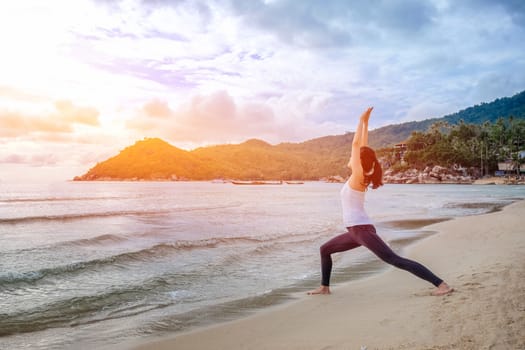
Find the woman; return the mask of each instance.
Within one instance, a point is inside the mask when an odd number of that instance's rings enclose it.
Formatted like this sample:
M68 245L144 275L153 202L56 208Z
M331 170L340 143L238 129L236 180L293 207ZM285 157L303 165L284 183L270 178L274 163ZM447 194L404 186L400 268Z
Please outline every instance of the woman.
M372 222L364 210L365 193L370 185L374 190L383 185L382 180L382 171L381 166L373 150L367 146L368 142L368 123L373 107L369 107L361 116L352 144L351 158L348 165L353 172L341 191L344 224L347 228L347 232L335 237L324 244L320 247L321 259L322 282L320 287L307 293L311 295L324 294L330 294L329 284L332 267L331 254L349 250L364 245L382 260L401 269L408 271L438 287L431 294L436 295L444 295L450 293L454 290L424 266L414 261L399 256L393 252L377 234Z

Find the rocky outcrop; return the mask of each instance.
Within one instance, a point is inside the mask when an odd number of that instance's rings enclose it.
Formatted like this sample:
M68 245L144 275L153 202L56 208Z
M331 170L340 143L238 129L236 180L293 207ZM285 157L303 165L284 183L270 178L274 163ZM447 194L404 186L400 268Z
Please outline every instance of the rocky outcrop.
M465 168L457 167L447 168L439 166L432 167L427 167L423 170L411 169L396 173L392 168L385 171L383 179L384 183L403 184L471 184L476 178Z

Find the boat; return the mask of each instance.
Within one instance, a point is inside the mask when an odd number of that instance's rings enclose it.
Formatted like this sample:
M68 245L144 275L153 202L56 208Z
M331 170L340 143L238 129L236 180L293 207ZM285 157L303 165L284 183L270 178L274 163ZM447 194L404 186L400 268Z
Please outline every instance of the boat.
M281 181L231 181L232 184L237 185L282 185L283 182Z
M231 181L223 179L215 179L211 181L212 183L219 184L223 184L231 182Z

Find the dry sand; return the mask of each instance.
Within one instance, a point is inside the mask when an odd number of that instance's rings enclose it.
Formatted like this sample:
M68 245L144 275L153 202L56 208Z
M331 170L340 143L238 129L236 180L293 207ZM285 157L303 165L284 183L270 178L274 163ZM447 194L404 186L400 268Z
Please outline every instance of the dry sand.
M412 245L405 255L424 264L456 289L455 293L442 297L429 296L434 287L404 271L393 268L374 277L334 287L331 296L305 296L296 301L260 312L247 318L202 329L161 340L151 340L135 349L214 349L288 349L341 349L345 350L402 349L433 350L456 349L508 349L514 350L525 349L525 200L505 207L503 211L484 215L460 218L428 226L439 233Z

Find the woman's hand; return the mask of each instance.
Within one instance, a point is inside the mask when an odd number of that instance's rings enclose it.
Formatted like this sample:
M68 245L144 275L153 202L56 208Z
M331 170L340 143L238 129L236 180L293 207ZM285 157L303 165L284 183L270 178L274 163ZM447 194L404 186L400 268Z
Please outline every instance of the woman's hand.
M368 123L368 121L370 117L371 113L373 109L373 107L369 107L361 116L361 120L365 123Z

